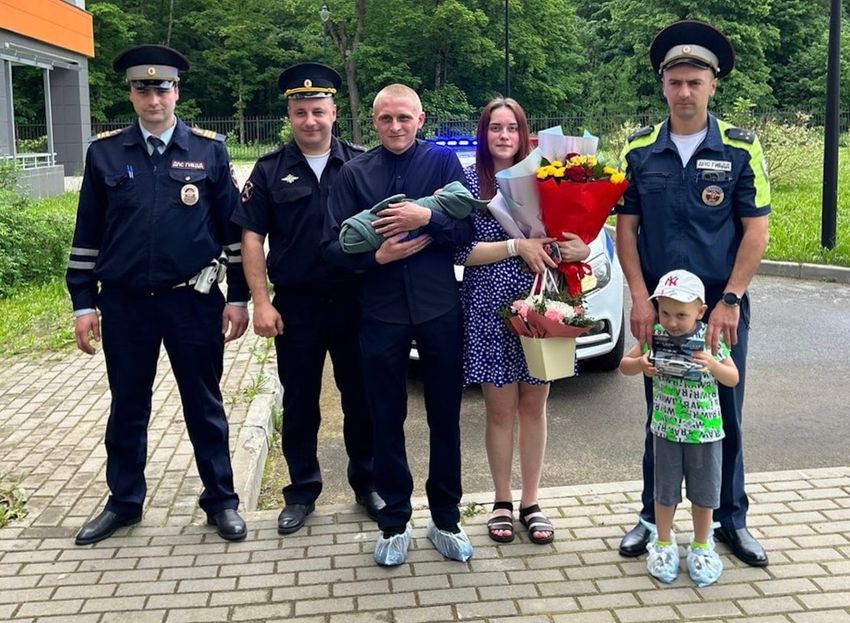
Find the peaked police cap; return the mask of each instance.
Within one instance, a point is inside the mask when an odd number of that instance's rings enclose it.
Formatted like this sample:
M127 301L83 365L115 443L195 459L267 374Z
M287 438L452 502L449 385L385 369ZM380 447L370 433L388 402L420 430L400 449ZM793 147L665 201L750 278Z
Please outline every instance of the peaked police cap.
M113 61L113 69L117 72L124 72L126 80L131 82L140 81L162 82L167 81L178 82L180 73L189 70L190 64L187 58L179 52L169 47L160 45L139 45L127 49L119 53Z
M332 68L322 64L313 62L304 62L285 69L279 76L278 85L284 97L298 99L305 98L332 97L340 88L342 80L340 75Z
M659 75L664 69L684 63L713 70L716 77L723 78L734 68L735 54L731 41L721 32L709 24L694 20L684 20L670 24L658 33L650 46L650 61L653 68Z

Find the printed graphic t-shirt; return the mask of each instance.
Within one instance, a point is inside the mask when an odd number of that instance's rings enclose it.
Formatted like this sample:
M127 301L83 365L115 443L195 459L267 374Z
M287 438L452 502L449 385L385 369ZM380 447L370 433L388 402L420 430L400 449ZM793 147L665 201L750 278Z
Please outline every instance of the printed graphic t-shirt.
M722 439L725 435L723 428L719 401L717 380L707 371L703 369L700 380L691 380L660 374L653 377L653 410L651 422L652 433L669 441L681 443L705 443ZM715 359L721 361L730 356L730 349L721 339ZM692 336L704 340L707 327L704 322L700 322ZM654 328L654 335L670 335L657 323Z

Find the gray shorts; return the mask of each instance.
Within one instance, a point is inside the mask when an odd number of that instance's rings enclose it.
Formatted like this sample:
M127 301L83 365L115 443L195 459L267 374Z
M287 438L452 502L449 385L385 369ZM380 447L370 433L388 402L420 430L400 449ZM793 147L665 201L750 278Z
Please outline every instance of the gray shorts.
M653 435L654 451L654 483L655 501L663 506L675 506L682 502L681 489L683 476L686 484L686 494L691 503L704 508L715 509L719 507L721 483L722 455L722 440L706 443L678 443Z

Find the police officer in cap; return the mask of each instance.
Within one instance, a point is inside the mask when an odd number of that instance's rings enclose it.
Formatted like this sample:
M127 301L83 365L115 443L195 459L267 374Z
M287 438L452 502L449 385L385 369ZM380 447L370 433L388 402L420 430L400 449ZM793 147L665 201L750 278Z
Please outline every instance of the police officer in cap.
M336 384L341 394L344 442L348 456L348 479L356 500L373 520L384 503L374 491L372 468L372 432L362 384L359 342L358 280L354 275L328 265L320 256L319 248L329 192L343 164L364 150L331 135L337 112L333 99L342 81L337 72L324 65L310 62L293 66L280 73L278 84L286 102L293 140L260 157L242 191L241 201L233 220L244 228L242 237L245 272L254 301L254 330L258 335L275 338L279 376L283 387L282 450L289 469L290 483L283 490L285 505L278 518L278 533L289 534L301 529L323 487L317 452L318 434L321 418L319 402L326 356L330 352ZM266 285L268 277L274 287L274 301L270 300ZM270 239L268 260L263 252L266 235Z
M660 31L650 46L650 62L660 78L670 117L660 124L644 127L631 135L622 155L630 185L618 210L617 251L632 295L631 330L637 341L649 345L657 312L649 300L649 289L665 272L682 268L698 275L705 285L708 310L707 347L716 353L720 337L732 347L731 355L740 373L740 381L734 389L720 385L719 394L724 430L720 507L713 514L720 526L713 534L718 541L728 544L739 559L751 566L766 566L769 560L763 548L745 527L748 502L745 490L741 423L744 392L750 306L747 289L758 267L768 241L768 215L771 210L768 174L760 143L752 131L734 127L707 112L718 81L733 69L735 57L732 44L719 30L702 22L686 20L673 23ZM653 493L654 478L652 437L648 424L643 466L644 478L642 520L622 538L619 550L624 557L643 554L651 535L645 524L654 524ZM651 417L651 381L646 378L647 415Z
M248 531L237 511L239 500L234 490L228 442L228 427L220 390L224 343L240 337L246 329L248 292L241 266L240 230L229 221L239 197L221 135L187 126L174 115L180 73L189 69L189 61L180 53L165 46L143 45L124 50L113 61L114 70L124 73L138 121L128 127L94 136L87 155L66 279L73 304L77 347L85 353L94 354L93 340L102 340L112 399L106 433L108 500L104 511L83 526L75 542L82 546L105 539L121 527L140 522L146 492L145 469L152 389L161 345L165 346L180 392L185 420L203 487L199 504L222 539L242 540ZM217 284L226 272L228 281L227 304Z

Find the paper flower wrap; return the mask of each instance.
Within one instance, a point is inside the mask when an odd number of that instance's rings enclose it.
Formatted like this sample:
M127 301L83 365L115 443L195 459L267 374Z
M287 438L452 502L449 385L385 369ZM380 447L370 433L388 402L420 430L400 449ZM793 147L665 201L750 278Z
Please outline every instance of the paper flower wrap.
M563 240L565 232L577 234L587 245L598 235L612 209L629 185L616 168L606 165L595 157L598 139L586 132L584 137L563 136L562 129L558 126L538 133L538 147L520 163L495 175L501 190L487 207L510 236L528 238L548 236ZM568 291L572 296L582 293L582 279L592 272L589 265L583 262L563 262L557 269L565 276Z
M516 335L536 338L565 337L575 338L589 331L595 320L586 317L581 295L573 296L558 292L557 279L552 272L547 270L543 275L536 275L529 295L524 299L513 301L508 307L506 317L509 326Z

